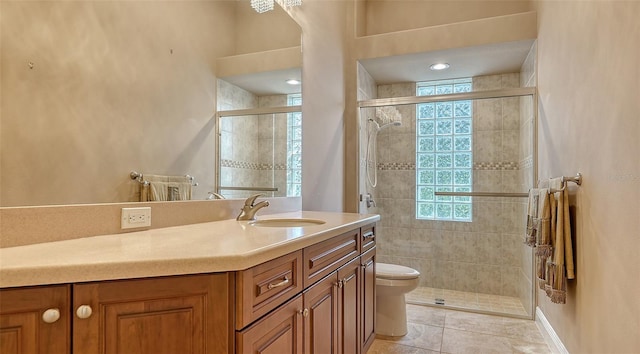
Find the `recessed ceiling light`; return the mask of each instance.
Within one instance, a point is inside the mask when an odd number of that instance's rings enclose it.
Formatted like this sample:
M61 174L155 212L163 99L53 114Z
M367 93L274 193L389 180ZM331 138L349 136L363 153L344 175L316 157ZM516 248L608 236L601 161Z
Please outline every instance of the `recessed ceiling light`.
M437 71L440 70L444 70L450 67L451 66L447 63L435 63L430 66L430 69L433 70Z
M286 83L290 85L299 85L301 82L299 80L295 79L290 79L285 81L287 82Z

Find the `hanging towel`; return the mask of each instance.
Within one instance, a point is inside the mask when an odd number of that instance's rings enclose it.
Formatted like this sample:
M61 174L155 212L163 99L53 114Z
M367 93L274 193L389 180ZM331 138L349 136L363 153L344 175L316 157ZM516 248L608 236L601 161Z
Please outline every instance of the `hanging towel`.
M552 254L553 246L553 234L551 224L551 212L552 208L551 201L552 198L549 198L549 190L545 188L538 189L538 217L534 220L534 224L536 231L535 255L536 259L536 274L539 288L544 289L547 279L546 265L548 257Z
M574 270L570 223L570 219L568 203L568 193L561 178L550 180L549 185L554 192L551 198L555 205L555 210L552 225L554 231L553 254L551 258L547 262L547 269L545 291L552 302L562 304L566 303L566 280L575 278Z
M182 176L144 175L144 179L149 183L147 197L149 201L163 201L186 200L190 200L192 196L192 184L189 178L190 177Z
M537 230L535 224L536 220L538 217L538 208L539 190L534 188L529 190L528 204L527 215L527 221L525 233L524 243L531 247L535 247L536 243L536 234Z

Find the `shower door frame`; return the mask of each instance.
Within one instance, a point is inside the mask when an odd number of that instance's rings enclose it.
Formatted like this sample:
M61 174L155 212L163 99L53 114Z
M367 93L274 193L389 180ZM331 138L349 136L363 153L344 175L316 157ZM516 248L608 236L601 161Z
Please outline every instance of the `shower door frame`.
M531 87L526 87L491 90L449 94L422 96L411 96L374 99L358 101L358 113L363 108L372 108L388 106L409 105L413 105L423 103L437 103L437 102L487 99L532 96L533 114L532 139L533 146L532 157L532 181L538 181L538 106L537 87L533 86ZM535 319L535 309L537 305L537 292L533 282L535 271L535 259L533 256L531 265L532 273L531 300L528 316L524 316L500 313L501 316L518 318ZM479 197L525 197L526 194L508 193L497 192L493 193L484 193L478 192L476 194L465 192L458 192L461 194L454 194L457 192L447 192L447 195L473 195ZM495 312L471 309L456 308L455 309L486 314L496 315ZM360 185L362 176L358 177L358 190L362 190ZM438 305L438 307L445 308L452 308L447 306Z

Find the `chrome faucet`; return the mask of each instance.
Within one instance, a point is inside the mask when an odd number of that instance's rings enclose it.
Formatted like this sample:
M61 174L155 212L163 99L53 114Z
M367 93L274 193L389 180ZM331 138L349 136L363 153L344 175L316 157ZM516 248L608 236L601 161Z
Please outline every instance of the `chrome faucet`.
M241 221L249 221L256 220L255 214L261 208L269 206L269 201L262 201L254 204L256 199L262 195L260 194L256 194L246 199L245 203L241 211L236 220Z

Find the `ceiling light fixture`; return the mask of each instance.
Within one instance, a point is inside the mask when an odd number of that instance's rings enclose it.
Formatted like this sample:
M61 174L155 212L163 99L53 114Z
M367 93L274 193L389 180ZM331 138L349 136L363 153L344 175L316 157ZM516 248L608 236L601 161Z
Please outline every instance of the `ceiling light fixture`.
M429 67L431 71L432 70L436 71L448 69L451 66L447 63L436 63L434 64L433 64Z
M290 85L299 85L301 82L299 80L295 79L290 79L286 80L286 83Z
M274 0L251 0L251 6L255 11L259 13L263 13L274 9Z
M284 8L286 7L299 6L302 4L302 0L250 0L251 6L255 11L259 13L263 13L274 9L274 3L277 2L280 6Z

